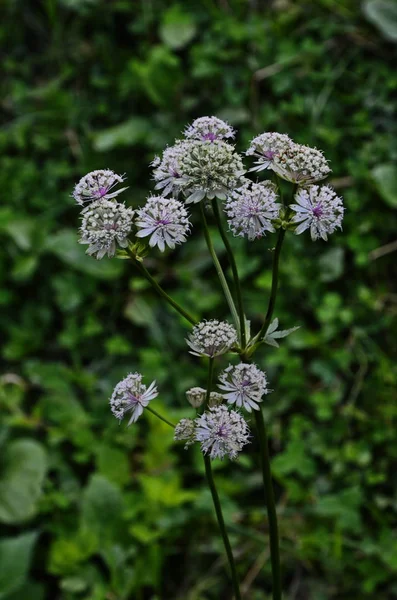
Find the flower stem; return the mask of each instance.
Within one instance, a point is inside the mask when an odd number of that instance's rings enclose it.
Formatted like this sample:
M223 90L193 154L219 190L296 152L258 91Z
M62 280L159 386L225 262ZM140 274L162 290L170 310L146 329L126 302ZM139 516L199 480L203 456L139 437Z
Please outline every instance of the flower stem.
M281 579L281 573L279 549L279 539L277 518L275 502L273 490L267 434L262 410L254 411L257 430L258 430L260 447L261 449L260 456L264 487L264 491L268 517L270 542L273 589L273 600L281 600L282 596Z
M235 563L230 543L226 529L221 507L220 501L215 484L212 471L211 460L209 456L204 455L204 460L207 480L211 492L219 527L222 537L229 563L230 566L232 582L235 596L235 600L241 600L241 596Z
M195 325L197 321L175 301L168 295L152 276L150 273L142 263L136 259L134 255L128 249L127 252L132 260L133 260L135 265L142 274L150 283L161 297L162 297L182 316L190 323L193 325Z
M281 250L285 235L286 231L282 227L279 231L279 233L273 257L272 279L271 290L268 306L264 322L258 335L259 340L262 340L266 334L271 321L275 306L276 299L278 288L278 283L279 261Z
M232 270L237 300L237 304L239 316L240 332L240 342L243 350L246 348L246 341L245 318L242 297L240 282L236 263L233 251L228 238L224 230L218 204L215 198L212 203L215 218L217 225L219 231L228 255L229 262Z
M206 243L214 264L216 270L227 301L235 324L237 329L239 329L239 317L228 285L214 248L210 235L208 225L203 206L203 204L201 201L200 205Z
M176 426L161 415L155 410L152 408L148 406L146 406L145 409L153 414L158 418L174 429L175 429Z
M213 475L211 461L210 457L204 453L203 456L207 480L211 493L216 514L219 527L223 541L231 572L231 577L235 596L235 600L241 600L238 578L231 546L226 529L219 497ZM212 386L214 367L214 358L209 358L206 394L206 406L208 406Z

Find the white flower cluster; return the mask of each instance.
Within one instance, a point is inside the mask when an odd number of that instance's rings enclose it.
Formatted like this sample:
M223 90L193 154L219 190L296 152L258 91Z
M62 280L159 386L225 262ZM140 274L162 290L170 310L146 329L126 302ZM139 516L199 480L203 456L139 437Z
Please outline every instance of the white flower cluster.
M105 256L112 257L116 254L117 245L125 249L128 245L128 237L132 228L134 211L123 204L107 199L101 199L93 202L81 212L82 222L80 229L81 236L79 242L83 244L89 244L87 254L92 255L99 259Z
M237 458L238 454L249 441L250 435L248 424L240 414L234 410L230 410L224 405L211 408L200 416L195 421L196 427L195 438L201 445L202 452L209 455L212 460L218 458L222 459L226 456L233 460Z
M156 182L155 189L162 190L162 195L166 196L170 194L176 197L182 192L186 203L197 203L205 198L212 199L216 197L224 200L229 193L238 186L245 169L240 156L235 151L235 147L223 140L234 137L234 130L225 122L215 117L202 117L194 121L184 132L185 140L176 140L175 145L166 149L161 158L156 158L152 164L154 168L153 174Z
M187 344L191 348L190 353L197 356L207 356L212 358L225 353L229 351L233 345L237 342L237 334L235 328L228 323L216 320L204 320L194 326L193 330L186 340Z
M217 386L222 390L223 396L228 403L234 404L239 408L245 408L248 412L259 409L258 403L261 403L263 395L269 393L267 382L266 374L262 371L254 364L241 363L236 366L229 365L221 374L219 377L220 384Z
M295 213L291 221L298 224L295 233L299 234L303 232L309 228L313 242L320 237L327 242L327 235L332 233L338 228L342 229L342 223L344 211L342 198L338 197L333 189L328 186L322 186L312 185L305 188L299 188L295 196L296 204L291 204L290 207Z
M128 188L125 187L112 192L110 191L118 184L124 182L124 176L119 175L108 169L103 170L95 170L82 177L75 187L72 195L78 204L83 205L88 202L103 199L112 199Z
M163 252L167 246L174 250L176 245L185 242L190 226L189 215L183 203L173 198L166 198L162 196L149 197L145 206L137 210L138 218L135 223L138 228L137 237L143 237L150 236L149 243L151 247L157 246Z
M315 148L295 143L288 135L271 132L262 134L253 139L246 153L248 155L253 155L257 158L256 165L252 170L257 171L268 169L272 170L282 178L290 182L297 183L302 185L319 181L328 176L331 171L325 158L322 152Z
M222 459L226 456L233 460L236 459L243 446L249 442L250 434L248 425L242 416L237 412L233 410L229 410L225 405L212 407L194 420L190 419L182 419L175 428L174 439L178 441L185 441L185 449L195 442L199 442L203 453L208 454L212 460L218 458Z
M272 222L278 217L281 205L277 203L277 197L276 188L271 182L253 183L248 180L246 183L238 189L233 191L226 201L224 210L228 218L229 227L235 236L247 237L251 241L262 237L268 232L274 232L275 229Z
M195 119L191 125L187 126L184 132L185 139L195 139L204 141L208 140L212 142L218 139L226 139L230 138L233 139L235 135L235 131L232 127L222 120L214 116L210 117L205 116Z
M131 412L131 417L127 425L129 425L140 417L144 409L149 403L153 399L159 395L154 380L148 388L142 382L142 375L138 373L132 373L117 384L110 399L111 411L117 419L122 420L127 412Z

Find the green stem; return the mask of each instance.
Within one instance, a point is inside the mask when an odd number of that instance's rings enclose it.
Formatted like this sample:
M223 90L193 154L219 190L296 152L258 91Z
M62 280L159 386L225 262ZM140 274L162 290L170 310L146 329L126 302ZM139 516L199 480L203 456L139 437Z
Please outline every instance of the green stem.
M174 429L175 429L176 426L161 415L155 410L152 408L148 406L146 406L145 409L146 410L150 412L158 418Z
M228 536L224 520L220 501L213 475L211 461L210 457L204 453L203 456L207 480L211 493L216 514L219 527L228 559L231 572L231 577L235 596L235 600L241 600L238 578L231 546ZM206 394L206 406L208 406L212 385L214 368L214 358L209 358Z
M221 266L217 257L210 235L207 221L204 210L203 204L201 201L200 205L206 243L214 264L216 270L233 318L235 324L237 329L239 329L239 317L228 285Z
M268 439L262 410L254 411L256 424L259 436L259 440L261 451L260 456L264 487L264 491L268 517L270 542L273 589L273 600L281 600L282 596L281 579L281 573L279 549L279 540L277 516L272 481L268 443Z
M261 340L265 337L272 318L275 306L276 299L278 288L279 261L281 250L285 235L286 231L282 227L279 231L279 233L273 257L272 279L271 290L268 306L264 322L260 331L258 335L258 339Z
M211 357L209 358L208 367L207 387L206 391L205 406L208 406L209 401L211 392L213 378L214 366L214 359L215 358Z
M215 218L217 225L219 231L228 255L229 262L232 270L237 300L240 328L240 341L243 351L246 346L246 341L245 318L242 297L240 282L236 263L233 251L228 238L224 230L218 204L215 198L212 203Z
M197 321L175 301L168 295L152 276L143 264L142 262L136 259L133 253L128 250L126 251L134 262L135 266L139 269L142 274L150 283L161 297L165 299L174 309L190 323L193 325L195 325Z
M226 529L221 507L220 501L215 484L212 471L211 460L208 455L204 455L204 460L207 480L211 492L219 527L222 537L231 570L231 577L235 596L235 600L241 600L241 596L235 563L230 543Z

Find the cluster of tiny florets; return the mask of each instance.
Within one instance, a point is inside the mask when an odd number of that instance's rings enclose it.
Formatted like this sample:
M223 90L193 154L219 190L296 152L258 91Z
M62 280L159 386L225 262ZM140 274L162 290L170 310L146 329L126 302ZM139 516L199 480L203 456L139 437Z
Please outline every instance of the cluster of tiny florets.
M196 441L196 427L193 419L182 418L176 426L174 432L174 440L179 441L185 441L185 445L184 448L186 449Z
M229 365L220 375L218 387L222 390L223 396L228 403L234 404L239 408L244 407L248 412L259 409L258 403L262 401L263 395L268 393L267 381L266 374L262 371L254 364L241 363L236 366Z
M185 243L190 227L189 215L183 203L173 198L166 198L162 196L153 196L148 199L144 207L137 210L138 217L135 224L138 228L137 237L143 237L150 236L149 243L150 247L158 246L162 253L167 246L173 250L177 244Z
M331 171L327 161L321 151L315 148L295 143L288 135L272 132L260 134L259 136L253 139L246 153L248 155L252 155L257 158L256 165L251 171L260 171L264 169L269 169L273 171L282 178L290 182L296 183L301 185L315 182L324 179Z
M212 142L218 139L226 139L230 138L233 139L235 135L235 131L232 127L222 120L214 116L210 117L205 116L197 119L185 129L184 136L189 139L194 139L203 141L208 140Z
M296 204L291 204L290 208L295 212L291 222L298 224L295 231L296 234L300 234L310 228L311 237L313 241L321 238L327 242L327 235L332 233L338 228L342 229L342 223L344 211L343 202L342 198L338 197L334 190L328 186L322 186L312 185L305 188L299 188L295 196Z
M288 149L293 143L291 139L288 135L275 132L266 132L254 138L245 154L249 156L252 155L257 158L256 165L251 171L260 171L266 169L273 169L273 166L280 154Z
M242 416L237 412L229 409L224 405L213 407L194 420L196 426L195 437L196 441L200 442L203 453L208 454L212 460L218 458L223 459L226 455L231 459L236 459L243 446L249 442L250 434L248 425Z
M165 149L161 157L156 157L151 164L153 168L153 177L156 183L154 189L161 190L162 196L167 196L172 193L176 197L187 183L186 179L183 175L183 160L190 148L191 142L187 141L179 141L174 145Z
M162 190L162 194L166 196L171 193L176 196L183 191L186 203L196 203L206 198L211 199L217 197L224 200L227 194L237 186L244 172L244 168L241 158L235 151L233 146L219 139L213 141L207 140L201 141L192 139L190 140L177 141L175 145L166 149L161 159L156 160L153 164L154 168L154 178L156 182L156 189Z
M247 237L250 241L262 237L268 232L274 232L275 230L272 222L279 216L280 204L277 203L277 195L275 186L269 182L259 183L252 183L248 181L240 188L233 191L226 201L224 210L227 216L230 230L237 236Z
M142 382L142 375L138 373L132 373L117 384L110 399L111 411L117 419L122 420L127 412L131 412L131 416L128 425L137 421L144 409L153 398L157 397L158 393L154 380L148 388Z
M228 323L216 320L210 320L208 321L203 321L194 326L193 330L186 340L187 344L191 348L190 353L197 356L203 356L214 357L228 352L237 341L237 334L235 328Z
M80 231L81 236L79 242L83 244L88 244L87 254L92 255L99 259L105 256L112 257L116 254L117 245L125 249L128 245L128 237L132 228L134 211L123 204L110 200L102 199L91 203L89 206L82 210L81 214L82 220Z
M75 187L72 195L78 204L83 205L88 202L104 199L112 199L128 188L122 188L117 190L113 190L114 187L125 180L124 176L119 175L108 169L102 170L95 170L82 177Z
M322 152L318 149L296 143L292 144L277 156L273 163L272 168L280 177L290 182L304 185L316 182L321 180L328 176L331 170Z

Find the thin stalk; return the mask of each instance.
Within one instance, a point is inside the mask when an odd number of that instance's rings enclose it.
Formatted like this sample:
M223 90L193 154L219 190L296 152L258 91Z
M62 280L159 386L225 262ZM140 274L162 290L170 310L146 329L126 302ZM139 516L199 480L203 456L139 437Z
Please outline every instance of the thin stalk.
M152 276L150 273L142 263L136 259L134 255L128 249L127 252L132 260L134 261L135 266L139 269L142 274L150 283L160 296L166 300L174 309L190 323L193 325L195 325L197 321L175 301L168 295Z
M238 315L232 296L223 271L216 254L210 235L208 225L203 206L203 204L201 201L200 205L206 243L211 256L220 281L221 285L235 324L237 329L239 329L239 319Z
M241 596L235 563L230 542L228 536L224 520L220 501L212 471L211 459L208 455L204 454L203 455L207 480L211 493L216 514L219 527L228 559L231 572L231 578L235 596L235 600L241 600ZM214 367L214 359L210 357L208 365L208 370L206 396L206 405L208 405L211 391Z
M211 460L208 455L204 455L204 460L207 480L211 492L217 518L219 527L222 537L229 563L231 572L231 575L235 598L235 600L241 600L241 596L237 574L232 550L226 529L220 502L212 472Z
M262 410L254 411L260 446L261 450L260 454L261 466L263 478L265 499L269 525L269 531L271 558L273 589L273 600L282 600L281 571L279 549L279 538L277 516L272 481L268 443L268 439Z
M281 250L285 235L286 229L280 228L278 237L273 257L272 278L271 291L267 310L264 322L258 336L259 341L264 338L266 334L271 321L275 306L276 299L278 288L279 261Z
M224 230L218 204L215 198L212 203L215 218L217 225L219 231L228 255L229 262L232 270L237 300L237 304L240 327L240 342L243 350L246 348L246 340L245 319L242 296L240 282L236 263L233 251L228 238Z
M175 429L175 425L169 421L164 417L157 412L157 411L152 408L148 406L146 406L145 409L146 410L150 412L158 418L174 429Z

